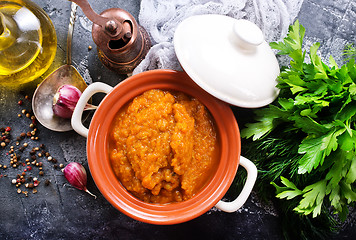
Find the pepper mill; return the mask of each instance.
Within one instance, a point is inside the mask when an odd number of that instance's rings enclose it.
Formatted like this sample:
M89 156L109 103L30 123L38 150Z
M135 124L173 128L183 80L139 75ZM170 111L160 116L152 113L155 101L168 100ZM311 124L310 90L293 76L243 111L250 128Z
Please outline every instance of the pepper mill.
M124 10L119 8L111 8L103 11L99 16L91 7L87 0L69 0L79 5L88 19L93 22L92 31L93 40L97 46L99 59L107 68L120 74L130 74L134 69L145 57L151 46L149 35L143 27L139 25L131 14Z

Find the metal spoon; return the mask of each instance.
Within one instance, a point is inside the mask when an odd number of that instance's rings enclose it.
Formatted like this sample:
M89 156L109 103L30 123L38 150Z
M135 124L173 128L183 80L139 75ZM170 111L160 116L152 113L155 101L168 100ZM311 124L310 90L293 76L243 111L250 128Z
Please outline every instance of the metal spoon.
M59 87L65 84L69 84L74 86L83 92L87 85L82 77L79 73L71 63L71 57L72 39L76 14L77 7L78 7L76 3L72 2L71 7L71 12L70 21L68 29L67 42L67 59L66 57L67 64L62 66L49 75L43 82L39 85L34 93L32 103L32 108L35 116L40 123L47 128L55 131L62 132L72 130L71 120L58 117L59 116L54 115L52 108L53 98Z

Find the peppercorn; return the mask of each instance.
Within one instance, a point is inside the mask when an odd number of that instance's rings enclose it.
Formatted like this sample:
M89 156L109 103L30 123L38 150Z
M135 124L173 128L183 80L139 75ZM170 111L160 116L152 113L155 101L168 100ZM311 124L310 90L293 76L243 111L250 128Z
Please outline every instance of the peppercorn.
M49 186L50 182L50 180L46 179L45 182L45 186Z

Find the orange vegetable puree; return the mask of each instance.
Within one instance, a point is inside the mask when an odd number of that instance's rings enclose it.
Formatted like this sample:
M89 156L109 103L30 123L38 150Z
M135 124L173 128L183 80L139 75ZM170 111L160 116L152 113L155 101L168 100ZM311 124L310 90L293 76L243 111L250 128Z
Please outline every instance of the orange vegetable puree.
M120 111L113 121L110 142L110 158L113 170L124 187L136 197L146 202L155 203L166 203L183 201L191 198L199 191L213 174L218 163L218 156L219 152L217 136L214 124L208 111L199 101L180 92L172 92L154 89L145 92L137 97Z

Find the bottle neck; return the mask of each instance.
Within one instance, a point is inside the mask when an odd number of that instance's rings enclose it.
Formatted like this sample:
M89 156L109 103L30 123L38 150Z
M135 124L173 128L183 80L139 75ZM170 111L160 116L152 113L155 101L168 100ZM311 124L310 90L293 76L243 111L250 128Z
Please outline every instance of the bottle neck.
M0 35L2 35L6 28L5 23L4 15L0 12Z
M6 22L4 14L3 15L0 11L0 51L1 51L9 47L14 43L16 39L12 35L10 31L6 25L5 22Z

